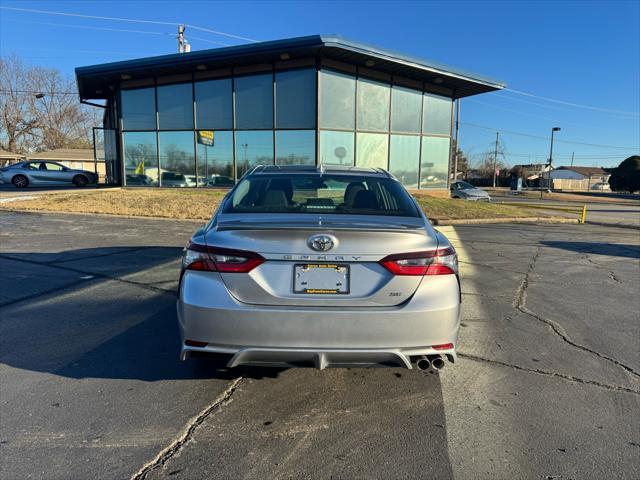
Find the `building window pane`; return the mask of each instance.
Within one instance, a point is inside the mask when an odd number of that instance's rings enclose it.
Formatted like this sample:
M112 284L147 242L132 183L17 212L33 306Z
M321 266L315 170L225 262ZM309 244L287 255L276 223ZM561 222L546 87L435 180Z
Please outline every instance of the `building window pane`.
M195 86L196 118L196 126L200 129L229 129L233 128L232 117L232 83L231 79L219 79L210 81L196 82Z
M271 165L274 163L273 152L273 131L236 131L236 154L237 176L238 180L248 169L257 165Z
M160 182L161 187L181 187L196 186L195 162L194 149L194 134L191 130L181 132L159 132Z
M424 93L423 126L423 133L450 135L451 131L452 100L448 98Z
M208 135L201 132L196 132L197 161L198 171L198 184L212 187L221 186L231 186L234 184L233 165L233 132L229 131L209 131ZM212 139L210 134L214 134Z
M449 166L450 144L450 139L446 137L428 137L426 136L422 138L422 148L421 171L420 188L447 188L447 179Z
M252 129L273 128L273 78L271 73L253 76L241 77L235 79L236 128L243 129Z
M304 70L296 70L276 73L275 79L276 85L276 128L315 128L316 122L316 70L306 69Z
M388 85L383 84L367 79L358 79L358 100L357 107L358 111L357 120L357 129L374 131L387 132L389 128L389 111L390 89Z
M422 95L420 92L406 88L395 86L392 89L392 95L391 104L392 108L391 121L391 132L420 133L420 127L422 107Z
M163 130L172 129L193 129L193 108L192 87L191 83L161 86L157 87L158 114L159 120L159 128Z
M363 167L378 167L388 169L388 135L384 134L363 133L359 132L357 133L356 156L356 166Z
M123 128L126 130L141 130L156 129L155 89L153 87L144 89L128 90L123 90L121 93L122 104L121 108L122 112Z
M325 70L320 72L320 125L324 128L349 129L354 129L355 125L355 99L356 83L355 78L349 75Z
M320 131L320 147L319 151L320 157L319 161L324 164L331 165L343 165L352 166L354 163L354 132L326 131Z
M281 165L315 165L315 130L285 130L283 131L276 131L276 164Z
M125 184L128 186L149 186L158 184L158 172L156 132L125 132L123 135L123 144L125 160Z
M391 135L390 148L389 171L404 185L409 188L418 188L418 180L420 157L420 137L409 135Z

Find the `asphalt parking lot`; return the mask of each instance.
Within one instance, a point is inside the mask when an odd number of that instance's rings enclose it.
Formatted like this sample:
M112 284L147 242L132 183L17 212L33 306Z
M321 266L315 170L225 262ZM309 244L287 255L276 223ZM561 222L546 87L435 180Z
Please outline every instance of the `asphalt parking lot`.
M640 478L640 231L592 225L478 225L441 228L455 244L460 255L463 292L463 317L459 344L460 360L438 374L396 369L275 370L249 368L227 371L202 358L179 362L175 302L180 251L198 222L52 214L0 213L0 478L98 478L394 478L563 479Z
M498 197L493 200L497 203L503 202L533 204L571 208L575 211L580 211L583 205L587 206L586 222L592 224L604 226L614 226L640 229L640 204L635 202L619 203L611 202L607 203L601 202L558 201L554 200L542 200L513 197ZM555 210L534 209L535 212L546 212L555 216L563 216L571 218L578 218L580 213L566 213L561 211Z

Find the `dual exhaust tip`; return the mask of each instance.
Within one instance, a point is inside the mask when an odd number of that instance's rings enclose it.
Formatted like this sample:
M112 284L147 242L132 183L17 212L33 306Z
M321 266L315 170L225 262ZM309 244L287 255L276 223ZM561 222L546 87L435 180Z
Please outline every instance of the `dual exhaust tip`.
M415 363L417 368L420 370L428 370L430 367L437 371L442 369L445 365L444 359L439 355L429 355L427 356L422 356L418 357Z

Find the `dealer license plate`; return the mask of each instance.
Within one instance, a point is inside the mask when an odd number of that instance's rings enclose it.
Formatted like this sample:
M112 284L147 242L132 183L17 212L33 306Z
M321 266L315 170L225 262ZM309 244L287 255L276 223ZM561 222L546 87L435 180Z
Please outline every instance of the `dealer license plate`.
M348 294L350 290L350 270L349 265L339 264L298 264L294 266L294 293L303 294Z

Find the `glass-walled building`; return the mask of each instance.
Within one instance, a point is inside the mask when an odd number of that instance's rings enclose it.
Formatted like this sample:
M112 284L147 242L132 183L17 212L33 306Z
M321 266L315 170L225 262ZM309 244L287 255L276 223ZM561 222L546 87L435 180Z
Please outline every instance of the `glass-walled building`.
M190 187L230 187L249 169L257 165L318 164L385 168L408 187L447 192L452 147L453 103L457 98L502 88L501 84L350 42L339 38L314 36L79 68L77 74L81 100L106 99L104 132L112 132L116 140L111 151L111 183L129 186Z

